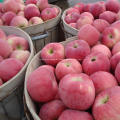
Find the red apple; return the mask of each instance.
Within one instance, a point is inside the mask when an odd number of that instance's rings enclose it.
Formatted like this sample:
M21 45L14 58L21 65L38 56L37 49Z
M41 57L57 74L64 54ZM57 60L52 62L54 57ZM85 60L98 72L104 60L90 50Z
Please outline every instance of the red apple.
M86 74L90 75L98 71L109 71L110 69L110 62L108 57L102 53L100 52L94 52L92 53L86 57L83 61L82 65L83 69Z
M82 67L80 63L75 59L65 59L61 61L57 64L55 71L57 79L60 80L66 75L69 74L78 74L82 72Z
M80 16L80 14L75 12L68 14L65 18L66 23L68 24L72 23L76 23Z
M62 44L58 43L50 43L46 45L41 51L41 57L43 61L47 64L51 65L55 65L59 62L64 59L65 55L64 54L64 46Z
M88 3L90 4L85 4L83 10L85 12L90 12L90 8L92 4Z
M103 19L110 23L110 24L116 21L116 18L117 14L113 12L109 11L104 11L106 12L101 13L99 17L99 19Z
M106 27L109 27L110 25L106 20L100 19L96 19L93 23L93 25L98 31L102 33Z
M66 15L73 13L75 13L75 12L80 14L80 11L78 9L72 8L68 8L66 12Z
M102 44L97 44L99 45L95 45L91 50L91 52L100 52L109 57L108 58L112 57L111 56L111 52L110 49L106 46Z
M87 112L74 110L66 109L68 110L63 111L59 118L57 119L60 120L93 120L92 116Z
M48 8L44 9L41 13L41 17L44 21L48 21L47 20L55 18L57 15L55 11L54 12L54 8Z
M32 17L29 21L29 25L35 25L44 23L42 19L39 17Z
M24 64L25 64L28 59L30 55L30 52L26 50L15 50L15 52L14 50L10 56L10 58L15 58L19 60Z
M94 18L92 14L88 12L85 12L81 13L80 17L85 16L87 16L93 20L94 20Z
M113 55L119 52L120 52L120 42L118 42L113 46L112 53Z
M53 7L53 8L57 15L58 15L60 11L59 12L59 8L55 7Z
M50 8L50 4L49 6L48 0L38 0L37 3L38 8L39 6L40 11L41 11L47 8Z
M4 15L3 13L2 20L3 21L5 25L9 25L11 21L16 15L14 12L10 11L6 12Z
M79 74L69 74L62 78L59 84L59 94L61 99L65 105L69 108L77 110L86 110L91 107L92 103L93 104L95 97L95 90L92 80L91 81L90 77L83 73Z
M14 17L11 21L10 25L13 26L22 28L23 27L27 27L28 26L28 22L27 19L22 16L18 16Z
M99 32L96 28L89 24L86 24L88 25L84 25L79 31L78 34L78 38L82 40L86 40L84 41L88 42L89 45L92 46L96 44L97 44L98 41L100 37L100 33ZM93 38L94 38L94 39L93 40Z
M26 17L24 15L24 11L19 11L21 12L17 12L19 13L16 15L21 16Z
M3 60L3 57L1 55L0 57L0 62L4 61Z
M24 4L24 0L14 0L17 2L21 4Z
M1 19L4 13L0 12L0 19Z
M60 100L55 100L51 101L47 103L43 104L43 105L40 110L39 115L40 119L45 120L53 120L58 119L58 118L65 109L66 108L62 101Z
M70 23L69 25L73 28L77 29L76 23Z
M16 75L22 68L24 66L22 62L14 58L10 58L3 60L0 64L0 78L4 81L2 82L6 82Z
M38 8L35 4L27 4L29 5L25 6L24 10L24 14L25 16L28 20L33 17L39 17L40 16L40 12Z
M39 0L26 0L25 4L26 2L26 6L28 4L37 4L37 1Z
M119 120L120 118L119 116L120 112L119 110L120 106L120 87L118 86L114 87L113 87L105 90L98 95L95 100L93 107L93 115L95 119L96 120Z
M0 39L6 40L7 38L6 34L5 33L1 28L0 31Z
M104 90L108 88L110 88L118 85L117 81L114 76L110 73L102 71L98 71L98 72L93 73L90 77L92 80L94 84L95 88L96 95L97 94L98 94Z
M84 4L85 3L76 3L78 4L74 5L74 8L79 10L80 14L81 13L83 12Z
M109 27L107 28L103 31L102 38L102 43L108 47L111 48L118 42L120 41L120 32L117 28L113 27Z
M0 12L3 12L3 3L0 3Z
M41 66L31 73L27 80L27 89L29 93L29 94L34 101L41 102L46 102L54 99L56 95L58 90L57 83L55 77L55 76L51 70L51 69L49 66L48 68L43 66Z
M4 25L3 24L3 22L1 18L0 20L0 26Z
M97 3L92 4L90 8L90 12L92 13L95 18L98 18L100 14L104 12L105 10L106 12L106 9L105 4L104 4L100 2L95 2Z
M29 45L27 40L22 37L21 37L15 36L17 37L12 37L7 40L8 43L10 43L8 44L12 46L13 50L28 50L29 49Z
M71 42L70 41L67 45L66 43L65 50L65 54L66 58L72 58L76 59L80 61L83 60L86 56L90 54L90 48L87 42L83 40L75 40Z
M116 12L117 13L120 9L120 4L119 0L107 0L105 6L106 4L106 9L109 11Z
M117 78L119 85L120 83L120 61L119 61L116 67L115 72L115 77Z
M3 84L3 82L1 78L0 79L0 86L4 85Z
M19 4L20 8L19 6L19 11L18 14L20 11L24 11L25 7L25 5L23 4Z
M8 42L2 39L0 39L0 56L2 56L4 58L10 57L9 56L12 52L12 47L7 43Z

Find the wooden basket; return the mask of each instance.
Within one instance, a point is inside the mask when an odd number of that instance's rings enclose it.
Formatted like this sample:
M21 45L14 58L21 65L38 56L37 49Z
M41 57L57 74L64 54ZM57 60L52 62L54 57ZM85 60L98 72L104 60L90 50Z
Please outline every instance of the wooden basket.
M66 39L70 37L77 36L78 32L78 30L69 26L65 21L64 18L65 20L66 12L68 9L67 9L63 12L62 17L62 26L65 36Z
M36 54L30 63L27 69L25 78L24 89L24 97L25 95L24 103L26 115L28 118L28 120L33 120L31 119L37 120L41 120L38 115L37 116L35 104L30 97L27 91L27 87L26 87L28 76L36 69L41 65L42 65L42 61L40 59L40 52ZM62 42L61 42L64 46L71 41L73 41L77 39L77 37L71 37L73 38L68 38L66 41Z
M60 21L61 17L62 9L55 5L50 5L53 7L57 7L59 10L59 15L57 17L47 21L41 24L31 26L23 28L23 30L29 34L30 35L34 45L36 52L40 51L47 43L54 42L58 40L58 25Z
M2 29L7 35L12 34L17 34L15 35L20 36L26 39L27 40L28 40L30 48L30 52L31 52L29 57L25 65L24 66L17 75L12 78L12 79L5 83L1 86L0 87L0 120L12 120L17 119L15 120L19 119L19 120L21 119L21 107L20 109L21 105L21 101L23 88L23 84L25 75L26 69L29 63L34 55L33 44L31 39L28 34L27 34L22 30L18 28L7 26L1 26L0 29ZM18 115L19 113L20 115Z

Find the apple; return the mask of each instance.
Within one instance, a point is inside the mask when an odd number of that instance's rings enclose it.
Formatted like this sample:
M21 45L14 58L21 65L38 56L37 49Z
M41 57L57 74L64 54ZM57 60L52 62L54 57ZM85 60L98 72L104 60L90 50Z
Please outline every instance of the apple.
M5 33L1 28L0 31L0 39L5 40L7 39L7 37Z
M81 74L69 74L64 77L60 80L59 87L59 94L61 99L65 105L69 108L77 110L86 110L90 108L94 101L95 97L95 89L92 81L89 76L83 73L79 73Z
M3 84L3 82L1 78L0 79L0 86L4 85Z
M2 39L0 39L0 56L2 56L4 58L10 57L9 56L12 52L12 47L7 43L8 42Z
M29 21L29 25L35 25L44 23L42 19L39 17L32 17Z
M25 5L23 4L17 4L20 6L19 9L18 13L17 14L21 11L24 11Z
M0 63L0 78L4 81L2 82L6 82L16 75L22 68L24 65L22 62L14 58L9 58L7 59L6 59L1 62Z
M106 12L101 13L99 17L99 19L103 19L110 23L110 24L116 21L116 18L117 14L113 12L109 11L104 11Z
M92 4L90 8L90 12L92 13L95 18L98 18L100 14L106 11L106 9L105 4L104 4L100 2L95 2L97 3Z
M94 20L94 18L92 14L88 12L85 12L81 13L80 17L85 16L87 16L93 20Z
M65 54L66 58L72 58L76 59L80 61L83 60L86 56L90 54L90 48L87 42L83 40L75 40L73 41L72 41L66 44L65 49Z
M58 15L60 11L59 10L57 7L53 7L53 8L57 15Z
M75 13L75 12L80 14L80 11L78 9L72 8L68 8L66 12L66 15L73 13Z
M109 71L110 69L110 61L108 57L102 53L100 52L94 52L89 55L84 59L82 64L83 70L86 74L90 75L98 71Z
M3 22L1 18L0 20L0 26L4 25L3 24Z
M85 3L83 10L85 12L90 12L90 8L92 4L90 3L86 4Z
M11 21L10 26L21 27L19 28L26 27L28 26L28 22L27 19L22 16L18 16L14 17Z
M1 55L0 57L0 62L4 61L3 60L3 57Z
M54 8L48 8L44 9L41 13L41 17L44 21L48 21L47 20L55 18L57 15L55 11L54 12Z
M110 61L112 70L114 71L115 70L117 65L120 61L120 52L119 52L115 54L111 57Z
M120 41L120 32L117 28L113 27L110 27L106 28L103 32L102 36L102 40L101 40L103 44L110 48L114 48L113 47L116 43Z
M83 26L87 24L92 24L93 22L93 20L88 16L79 16L81 17L77 20L77 24L76 25L78 30Z
M24 64L25 64L28 59L30 55L30 52L26 50L16 50L11 53L10 58L15 58L19 60Z
M82 40L86 40L84 41L88 42L89 45L92 46L96 44L97 44L97 43L100 38L100 33L96 28L89 24L87 24L82 27L81 28L78 33L78 38ZM93 40L93 38L94 38L94 39Z
M89 77L92 79L92 80L94 84L96 95L108 88L114 87L118 85L117 81L113 75L111 73L103 71L99 71L94 73Z
M0 20L2 18L3 14L4 13L0 12Z
M27 5L30 4L37 4L37 1L39 0L26 0L25 4Z
M79 10L80 14L81 13L83 12L84 4L83 3L78 3L74 5L74 8Z
M93 120L92 115L91 115L87 112L74 110L68 109L64 111L63 111L59 118L57 119L60 120Z
M120 5L119 0L107 0L105 6L106 4L106 9L109 11L116 12L117 13L120 9Z
M82 72L82 67L80 63L75 59L65 59L61 61L57 64L55 71L57 79L60 80L65 76L68 74L78 74Z
M109 27L110 25L106 20L100 19L96 19L95 21L94 19L93 25L98 31L102 33L106 27Z
M70 23L69 26L73 28L77 29L76 23Z
M37 69L30 74L27 80L27 89L29 93L29 94L34 101L41 102L47 102L54 99L57 93L58 89L56 79L54 73L52 72L50 67L46 68L48 67L44 67L44 65L37 68Z
M120 10L117 14L116 19L117 21L120 20Z
M35 4L27 4L29 5L25 6L24 10L24 14L25 16L28 20L33 17L39 17L40 16L40 12L38 8Z
M116 67L115 72L115 77L117 78L119 85L120 83L120 61L119 61Z
M47 8L50 8L50 3L49 5L48 0L37 0L37 5L40 10L41 11Z
M9 11L5 13L4 13L2 17L1 17L3 22L4 22L5 25L9 25L11 21L16 15L14 12L10 11Z
M105 90L99 94L96 98L94 103L92 112L95 119L96 120L119 120L120 116L119 118L120 110L119 112L120 104L120 87L118 86L114 87L113 87Z
M2 11L3 7L3 3L0 3L0 12L3 12L3 9Z
M21 16L26 17L24 15L24 11L19 11L21 12L17 12L19 13L16 15Z
M18 37L14 34L11 34L7 36L7 40L14 37Z
M29 49L29 45L27 40L22 37L21 37L15 36L17 37L12 37L7 40L8 44L14 49L12 50L28 50Z
M61 43L50 43L46 45L41 51L41 57L44 62L49 65L53 65L53 66L57 64L59 62L65 58L64 50L65 52L64 47Z
M53 120L58 119L58 118L61 114L66 108L62 101L60 100L54 100L49 102L48 102L42 105L42 107L40 109L39 115L40 119L45 120Z
M106 46L102 44L98 44L98 45L93 46L91 50L91 52L100 52L107 56L109 57L107 58L111 58L111 53L110 49Z
M68 14L65 18L66 23L68 24L72 23L76 23L79 18L80 18L80 14L75 12Z
M14 0L17 2L21 4L24 4L24 0Z
M120 42L118 42L113 46L112 53L113 55L119 52L120 52Z

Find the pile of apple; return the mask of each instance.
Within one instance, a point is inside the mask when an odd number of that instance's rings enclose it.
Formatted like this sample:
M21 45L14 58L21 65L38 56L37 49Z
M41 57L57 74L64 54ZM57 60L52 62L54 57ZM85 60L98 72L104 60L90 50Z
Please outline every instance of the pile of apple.
M69 26L78 30L83 26L87 24L91 24L92 25L98 29L98 31L103 32L104 29L114 22L118 20L120 20L120 4L119 0L107 0L106 2L102 1L101 1L94 3L87 4L81 3L79 3L72 7L67 10L66 11L66 15L64 19L65 21Z
M0 86L4 83L8 81L16 75L22 68L25 64L27 60L28 59L30 54L29 49L29 44L27 40L22 37L18 36L14 34L8 35L8 37L2 29L0 29Z
M25 27L38 24L41 24L48 20L49 20L58 16L59 12L59 9L55 7L51 7L51 6L48 2L48 0L26 0L26 3L24 4L23 0L6 0L2 3L0 3L0 25L5 25L19 27Z

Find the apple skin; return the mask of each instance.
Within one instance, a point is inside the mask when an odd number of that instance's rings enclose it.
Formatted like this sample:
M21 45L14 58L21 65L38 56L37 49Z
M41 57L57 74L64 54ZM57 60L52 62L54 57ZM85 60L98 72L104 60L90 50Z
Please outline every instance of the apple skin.
M12 47L7 43L8 42L2 39L0 39L0 56L2 56L4 58L10 57L9 56L12 52Z
M41 51L41 57L42 59L46 64L55 66L56 64L65 58L64 47L62 44L58 43L50 43L46 45Z
M3 60L3 57L1 55L0 57L0 62L4 61Z
M73 28L77 29L76 23L70 23L69 26L71 26Z
M94 16L90 13L88 12L84 12L82 13L81 13L80 17L84 16L88 16L89 17L93 20L94 20Z
M109 11L111 11L117 13L120 9L120 5L119 0L107 0L105 4L106 5L106 9Z
M59 118L57 119L60 120L93 120L92 114L91 116L88 112L74 110L68 109L64 111L63 111Z
M59 8L55 7L53 7L53 8L57 15L58 15L60 11L59 12Z
M92 80L94 84L96 95L97 95L101 92L108 88L115 87L113 86L118 86L117 80L116 79L111 73L103 71L100 71L93 73L90 77Z
M89 24L87 24L82 27L81 28L78 33L78 38L82 40L86 40L84 41L88 42L89 45L92 46L96 44L97 44L97 43L100 38L100 33L96 28ZM94 36L94 40L93 38Z
M79 16L81 17L77 20L77 24L76 25L78 30L80 30L80 28L83 28L81 27L87 24L92 24L93 23L93 19L92 21L91 17L87 16Z
M3 9L2 11L3 7L3 3L0 3L0 12L3 12Z
M120 20L120 9L119 12L118 12L116 17L116 21Z
M17 37L12 36L14 37L9 38L7 41L9 45L14 49L12 50L28 50L29 49L29 45L27 40L21 37L15 36Z
M3 21L5 25L10 25L11 20L17 15L13 12L9 11L5 13L4 13L2 17L2 21Z
M113 12L109 11L104 11L106 12L101 13L99 17L99 19L101 19L105 20L111 24L116 21L116 18L117 14Z
M120 83L120 62L118 62L118 63L115 70L115 77L117 78L119 85Z
M33 17L39 17L40 16L40 12L38 8L35 4L27 4L29 5L25 6L24 10L24 14L25 16L28 20Z
M65 50L65 54L66 58L72 58L76 59L80 61L84 59L86 56L90 54L90 47L86 41L82 40L76 40L72 41L67 44L66 43Z
M95 18L98 18L100 14L106 11L106 9L105 4L104 4L100 2L95 2L97 3L93 3L90 8L90 12L92 13Z
M55 18L57 15L57 14L54 10L54 8L45 8L41 13L41 18L45 21Z
M68 14L65 18L66 23L68 24L72 23L76 23L79 18L80 18L80 14L75 12Z
M3 84L3 82L1 78L0 79L0 86L4 85Z
M27 27L28 26L28 22L27 19L22 16L18 16L14 17L11 21L10 26L18 27L22 28L23 27Z
M39 17L32 17L29 21L29 25L35 25L44 23L42 19Z
M82 64L83 70L86 74L90 75L98 71L109 71L110 69L110 61L108 57L102 53L100 52L94 52L89 55L84 59Z
M94 19L93 25L98 31L102 33L105 29L105 28L110 26L110 25L106 20L100 19L96 19L95 21Z
M7 36L7 40L14 37L18 37L14 34L11 34Z
M0 78L4 81L2 82L7 82L8 81L13 77L21 70L24 65L22 62L14 58L10 58L6 59L1 62L0 63Z
M46 65L44 68L44 64L43 66L41 66L31 73L27 80L27 89L29 93L29 94L34 101L39 102L47 102L54 99L58 91L58 88L55 76L53 72L49 66L47 69Z
M83 73L79 74L69 74L62 78L59 84L59 94L61 99L65 105L69 108L77 110L86 110L90 108L94 101L95 97L95 89L92 81L89 76Z
M93 46L91 50L91 52L100 52L107 56L109 57L107 58L111 58L112 54L111 56L111 52L110 49L106 46L102 44L98 44L98 45Z
M6 34L5 33L1 28L0 31L0 39L6 40L7 38Z
M114 48L113 47L116 43L120 41L120 32L117 28L113 27L110 27L106 28L103 32L102 36L102 40L101 40L103 44L110 48Z
M113 87L105 90L99 94L96 98L94 103L92 112L95 119L96 120L119 120L120 118L119 116L120 112L119 110L120 106L120 87L118 86L114 87Z
M16 50L11 53L10 58L15 58L19 60L24 64L25 64L28 59L30 55L30 52L26 50Z
M66 12L66 15L73 13L75 13L75 12L79 14L80 14L80 11L78 9L72 8L68 8Z
M38 0L37 3L37 5L40 10L41 11L47 8L50 8L50 3L49 5L48 0Z
M85 3L83 10L85 12L90 12L90 8L92 4L90 3L86 4Z
M0 20L0 26L4 25L3 24L3 22L1 18Z
M53 120L58 119L58 118L61 114L66 108L62 101L60 100L55 100L48 102L44 104L43 105L40 109L39 116L42 120Z
M24 15L24 11L19 11L21 12L18 12L17 16L21 16L26 17Z
M74 5L74 8L79 10L80 14L81 13L83 12L84 4L84 3L78 3Z
M25 4L27 5L30 4L37 4L37 1L39 0L26 0Z
M65 59L61 61L57 64L55 71L57 79L60 80L65 76L68 74L78 74L82 72L82 67L80 63L75 59Z
M112 53L113 55L119 52L120 52L120 42L118 42L113 46Z

